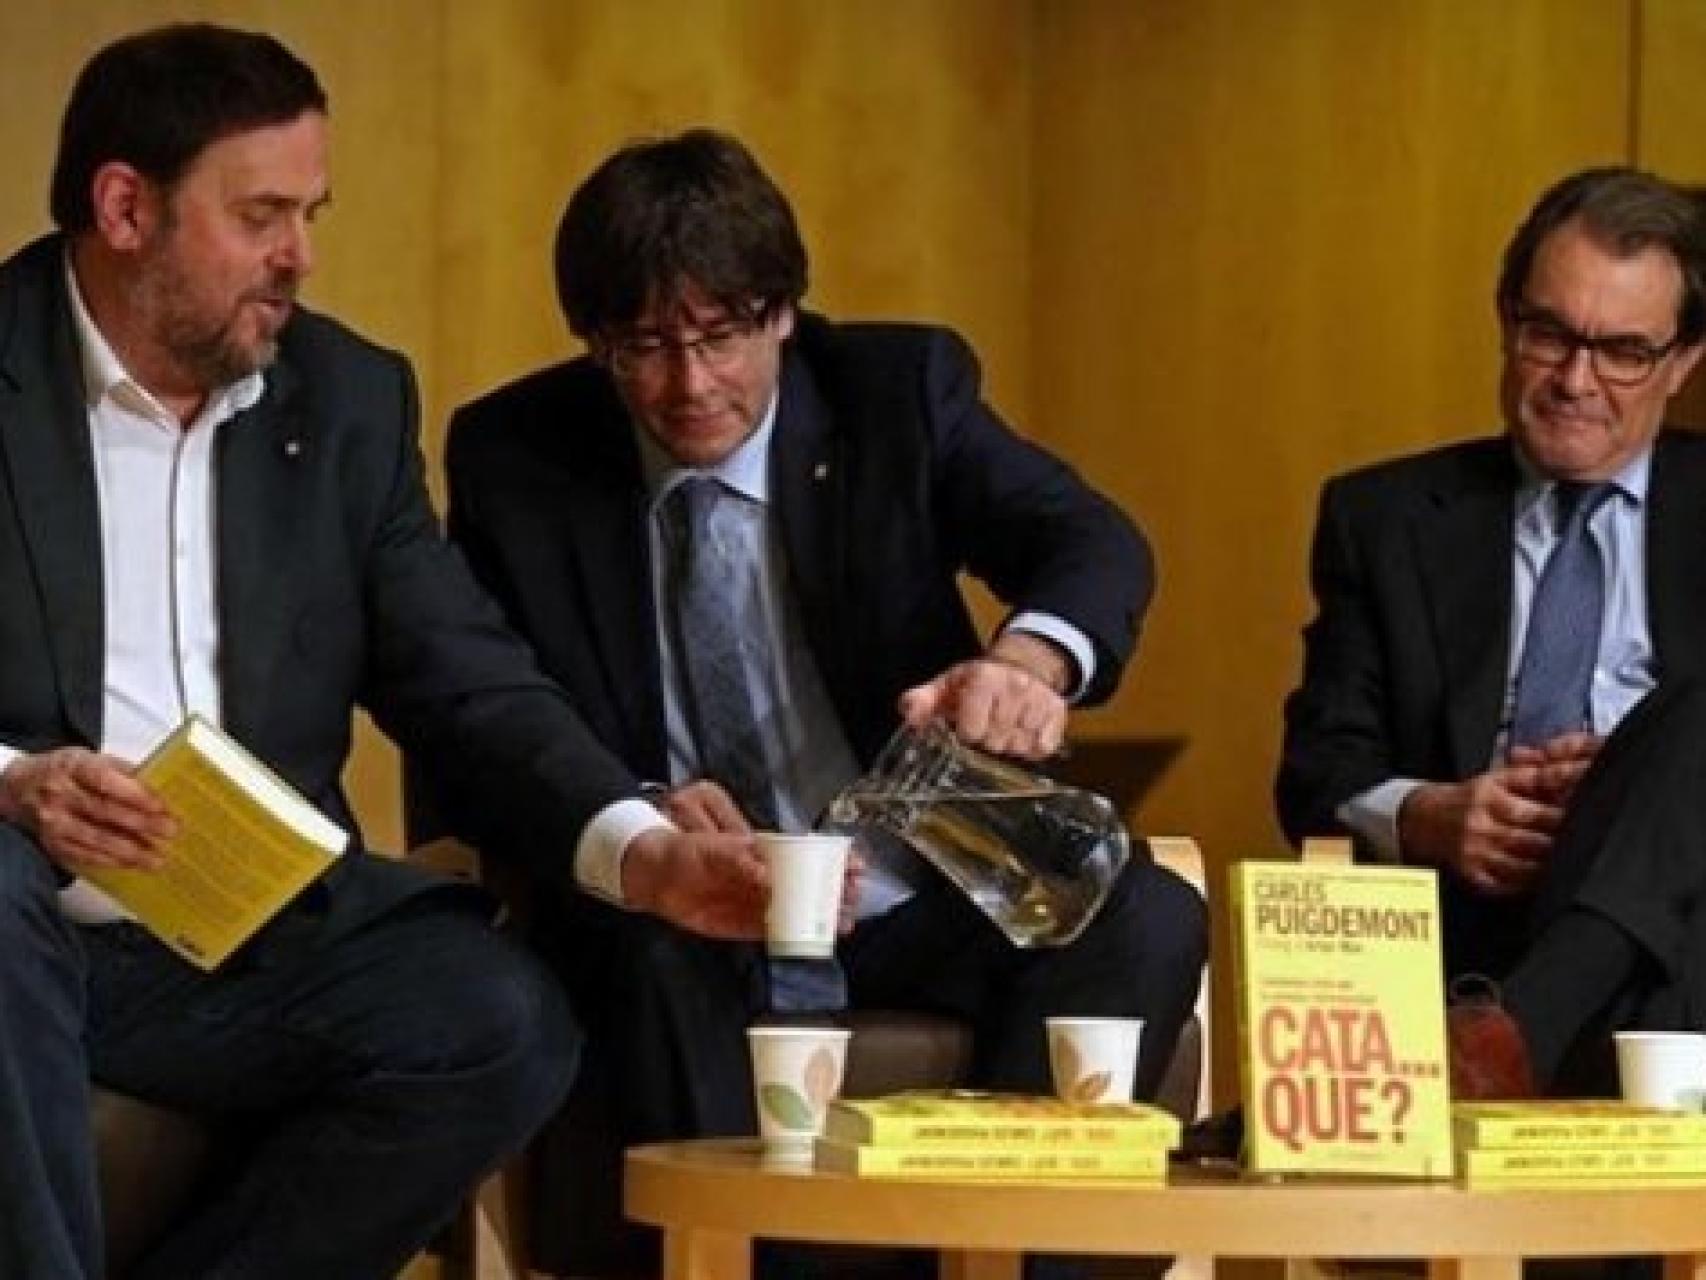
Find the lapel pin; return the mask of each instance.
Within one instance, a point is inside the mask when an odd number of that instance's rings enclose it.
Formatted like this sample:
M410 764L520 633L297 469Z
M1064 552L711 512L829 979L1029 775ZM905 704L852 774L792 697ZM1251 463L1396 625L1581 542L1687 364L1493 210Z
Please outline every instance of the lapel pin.
M814 480L820 482L826 479L829 469L827 463L819 462L815 467L813 473Z
M287 458L294 459L298 458L302 452L302 442L298 439L293 438L285 441L283 448L284 453Z

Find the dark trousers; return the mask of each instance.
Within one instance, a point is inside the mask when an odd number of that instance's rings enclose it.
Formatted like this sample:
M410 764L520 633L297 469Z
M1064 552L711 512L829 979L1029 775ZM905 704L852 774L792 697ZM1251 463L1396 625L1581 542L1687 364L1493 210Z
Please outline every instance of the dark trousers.
M1651 692L1607 739L1575 792L1535 893L1520 899L1489 899L1468 893L1461 884L1447 881L1445 898L1447 963L1455 972L1476 971L1506 978L1543 994L1526 1017L1557 1020L1557 1026L1525 1027L1535 1038L1569 1044L1551 1091L1563 1093L1605 1093L1617 1090L1610 1033L1621 1028L1706 1029L1706 691L1693 679L1673 679ZM1569 970L1578 959L1558 937L1610 924L1632 941L1632 960L1610 981ZM1557 979L1535 968L1556 956Z
M708 941L652 919L574 903L569 909L597 914L596 926L558 925L542 941L560 962L582 1008L581 987L588 982L589 1065L563 1114L546 1130L535 1181L533 1266L556 1273L639 1275L655 1270L656 1236L622 1224L619 1201L621 1149L631 1143L757 1132L744 1030L763 1007L764 988L757 948ZM1207 915L1192 887L1138 855L1117 882L1098 917L1069 948L1016 949L955 887L935 879L895 911L860 924L840 948L853 1006L931 1011L966 1019L974 1028L973 1086L1039 1093L1051 1092L1043 1018L1051 1013L1144 1017L1136 1094L1153 1097L1191 1009L1207 952ZM807 1274L801 1261L786 1273Z
M58 914L55 881L45 856L15 828L0 823L0 1218L0 1274L11 1280L101 1280L103 1270L90 1115L90 1079L149 1100L234 1122L253 1135L242 1159L138 1265L133 1280L388 1280L448 1217L477 1179L516 1151L559 1102L572 1075L579 1037L561 989L525 951L495 931L470 899L430 891L408 899L349 933L247 962L242 952L212 976L188 966L134 925L74 927Z

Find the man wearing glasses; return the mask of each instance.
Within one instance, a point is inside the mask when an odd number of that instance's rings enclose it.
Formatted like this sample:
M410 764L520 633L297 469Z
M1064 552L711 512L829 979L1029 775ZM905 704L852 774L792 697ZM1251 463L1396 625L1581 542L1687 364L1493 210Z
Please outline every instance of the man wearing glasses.
M1303 684L1291 697L1276 799L1290 838L1348 829L1364 858L1440 869L1448 972L1497 979L1529 1064L1459 1062L1458 1088L1490 1094L1611 1090L1611 1032L1625 1027L1706 1027L1706 936L1696 906L1706 888L1706 748L1694 673L1706 653L1706 439L1660 429L1666 407L1696 365L1706 324L1706 252L1700 204L1650 174L1598 168L1566 178L1544 194L1508 246L1496 296L1504 349L1500 397L1507 433L1364 469L1326 485L1311 559L1318 614L1306 630Z
M632 822L740 834L751 828L809 829L833 797L871 761L900 722L944 717L962 738L997 752L1039 760L1059 749L1070 703L1100 701L1115 689L1153 585L1148 550L1127 519L1060 462L1011 432L979 398L977 363L955 334L922 325L839 325L800 310L807 262L788 201L734 138L698 130L616 152L572 196L557 236L557 285L570 327L591 353L503 388L456 415L448 448L451 535L606 744L663 793ZM785 994L756 954L764 889L749 859L696 867L651 858L643 836L622 847L614 829L607 860L582 859L581 886L543 942L589 1002L592 1079L577 1101L588 1112L602 1073L607 1096L593 1117L619 1142L755 1131L743 1028ZM1145 1017L1137 1090L1154 1091L1196 990L1206 939L1199 898L1139 851L1101 913L1071 947L1020 951L909 850L869 859L847 906L858 921L839 949L851 1004L957 1012L974 1025L978 1084L1046 1092L1045 1013L1072 1012ZM600 1220L555 1198L538 1215L535 1265L576 1272L641 1270L644 1255L599 1247L616 1225L614 1202ZM985 647L957 589L961 571L980 577L1012 611ZM545 1153L547 1196L571 1176L615 1196L617 1141L592 1171ZM643 908L652 883L678 887L669 911Z

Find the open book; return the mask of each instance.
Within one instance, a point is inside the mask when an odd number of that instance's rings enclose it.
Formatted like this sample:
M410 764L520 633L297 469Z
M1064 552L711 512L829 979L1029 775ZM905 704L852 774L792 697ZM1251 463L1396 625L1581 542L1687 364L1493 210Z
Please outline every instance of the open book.
M135 915L160 940L197 967L211 971L329 866L348 844L348 835L221 729L199 716L192 716L154 748L137 774L162 800L180 824L179 834L165 846L166 864L157 872L105 869L86 872L85 877Z

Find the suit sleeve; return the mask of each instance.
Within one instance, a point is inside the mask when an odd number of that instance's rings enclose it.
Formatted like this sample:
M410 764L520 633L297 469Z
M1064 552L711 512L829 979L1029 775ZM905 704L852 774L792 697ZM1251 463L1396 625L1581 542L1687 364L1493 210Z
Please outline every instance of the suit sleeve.
M1352 500L1342 481L1333 481L1323 490L1310 559L1310 579L1318 611L1304 631L1303 681L1287 700L1282 758L1276 784L1276 798L1282 829L1295 844L1308 836L1341 832L1344 828L1336 815L1340 805L1392 777L1392 751L1386 721L1389 681L1384 650L1375 621L1371 567L1366 558L1372 540L1358 534Z
M618 761L595 740L564 693L539 671L527 646L506 625L499 611L475 582L461 556L442 539L427 497L416 429L418 419L412 375L401 365L399 395L402 420L381 519L368 560L365 591L370 605L369 671L363 701L383 729L400 743L448 798L447 813L457 834L525 860L545 875L567 876L573 851L584 826L603 806L634 792L634 781Z
M1081 702L1103 702L1114 690L1134 648L1139 625L1155 589L1151 549L1133 523L1113 504L1090 488L1069 466L1014 433L981 399L978 362L965 343L949 331L935 330L925 346L922 380L925 416L931 430L936 519L945 542L957 559L1014 612L1030 610L1057 615L1079 629L1095 647L1095 675Z

